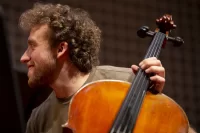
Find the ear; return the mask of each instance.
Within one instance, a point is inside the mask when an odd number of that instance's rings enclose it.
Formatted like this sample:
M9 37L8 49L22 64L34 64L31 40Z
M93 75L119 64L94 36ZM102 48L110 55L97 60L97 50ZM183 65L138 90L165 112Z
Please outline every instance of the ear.
M57 50L57 58L59 58L63 56L65 53L66 55L66 53L68 50L68 43L66 42L62 42L58 45Z

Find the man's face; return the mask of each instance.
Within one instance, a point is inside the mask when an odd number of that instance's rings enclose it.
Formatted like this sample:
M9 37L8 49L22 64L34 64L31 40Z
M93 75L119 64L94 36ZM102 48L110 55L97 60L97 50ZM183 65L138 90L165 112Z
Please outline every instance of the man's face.
M49 35L50 30L49 30L47 25L39 25L41 26L36 26L31 29L28 39L28 47L24 54L22 55L21 60L22 63L26 63L28 68L28 83L30 87L34 87L44 85L48 85L52 82L53 78L53 74L56 69L56 55L55 51L53 52L54 51L50 48L49 39Z

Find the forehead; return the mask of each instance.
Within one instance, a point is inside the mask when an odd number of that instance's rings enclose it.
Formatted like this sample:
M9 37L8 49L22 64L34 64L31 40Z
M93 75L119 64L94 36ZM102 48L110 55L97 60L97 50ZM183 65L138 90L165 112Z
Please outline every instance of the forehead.
M50 34L50 30L48 26L49 25L44 24L46 25L37 25L33 27L30 31L29 37L28 40L39 40L37 41L41 40L48 39Z

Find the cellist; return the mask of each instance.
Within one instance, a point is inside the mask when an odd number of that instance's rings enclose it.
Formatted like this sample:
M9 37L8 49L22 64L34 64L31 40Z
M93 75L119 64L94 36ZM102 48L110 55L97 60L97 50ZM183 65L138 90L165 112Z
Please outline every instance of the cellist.
M39 106L33 110L27 124L26 133L37 133L41 132L46 133L62 133L62 125L68 120L68 114L67 112L70 100L77 91L85 84L94 81L104 79L116 79L130 82L134 77L134 72L135 74L140 66L146 73L151 73L155 74L150 77L152 89L162 93L165 82L165 70L160 60L154 57L146 59L140 62L138 66L133 64L130 68L126 68L111 66L98 66L99 62L99 52L101 40L101 31L94 21L91 18L87 12L81 9L73 8L67 5L55 4L46 4L36 3L32 8L24 12L20 17L19 24L22 29L29 34L28 41L27 40L28 46L21 58L21 62L27 65L28 69L28 83L30 87L47 86L51 87L53 91L45 101Z

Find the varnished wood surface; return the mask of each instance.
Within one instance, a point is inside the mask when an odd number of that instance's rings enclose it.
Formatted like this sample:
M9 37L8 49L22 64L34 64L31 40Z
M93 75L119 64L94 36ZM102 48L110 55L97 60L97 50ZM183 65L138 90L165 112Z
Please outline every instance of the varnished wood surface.
M69 118L67 126L72 129L74 133L108 133L110 129L123 100L125 97L129 88L130 84L126 82L120 81L121 82L115 81L102 81L98 82L95 82L84 87L74 96L70 105L69 114ZM163 94L154 94L147 92L140 111L135 128L134 129L133 133L187 133L189 125L187 118L184 112L179 105L170 98Z

